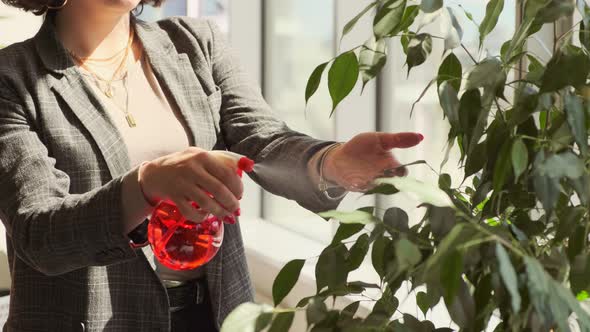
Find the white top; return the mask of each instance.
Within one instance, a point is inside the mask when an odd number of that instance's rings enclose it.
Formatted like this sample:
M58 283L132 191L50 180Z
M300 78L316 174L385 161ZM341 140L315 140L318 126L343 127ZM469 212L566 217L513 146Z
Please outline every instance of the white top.
M152 160L168 154L184 150L189 146L188 130L184 127L181 116L175 107L171 107L148 62L143 55L139 61L135 62L130 59L127 75L127 84L129 95L129 111L137 124L133 128L129 126L125 116L126 93L123 79L115 81L112 86L114 93L113 98L109 98L101 89L106 90L106 83L99 81L100 89L92 75L81 68L83 74L105 106L109 115L116 125L127 147L129 157L132 168L144 161ZM190 271L177 271L169 269L159 263L156 258L156 271L162 280L183 281L190 280L202 276L204 269L200 268ZM124 200L125 205L134 204L135 200ZM136 225L146 217L131 221ZM134 207L127 207L133 210L138 210Z

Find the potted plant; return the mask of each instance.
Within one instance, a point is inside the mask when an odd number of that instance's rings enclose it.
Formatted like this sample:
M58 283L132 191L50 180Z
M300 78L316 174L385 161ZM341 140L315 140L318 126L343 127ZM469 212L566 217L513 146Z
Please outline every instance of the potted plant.
M449 146L460 150L465 176L461 186L453 187L449 174L440 174L438 188L411 178L385 178L376 180L376 187L366 194L394 195L401 191L415 193L425 213L422 220L411 223L403 210L394 206L379 214L372 206L352 212L329 211L319 215L341 222L331 244L324 249L316 263L317 293L303 299L296 308L283 308L247 303L237 308L224 323L221 331L288 331L295 311L305 311L310 331L443 331L451 328L435 328L433 323L408 314L392 320L399 303L395 293L405 281L410 284L419 307L425 316L434 305L443 301L454 323L463 331L483 331L494 314L500 322L496 331L570 331L574 324L582 331L590 331L590 315L582 308L590 290L590 247L587 242L590 229L590 183L588 133L590 126L590 8L584 0L519 0L521 19L512 39L504 42L501 53L478 60L461 43L462 28L453 11L440 0L375 0L345 26L343 36L351 31L363 15L374 15L372 36L363 44L317 67L310 77L305 95L307 101L316 91L326 70L329 90L335 106L350 93L359 79L365 84L377 76L387 60L388 39L397 38L406 52L408 72L431 56L433 43L444 43L444 57L428 88L437 89L442 113L451 126L448 135ZM545 25L570 17L577 9L583 18L564 34L556 35L551 59L546 63L527 50L527 39ZM273 282L273 303L278 306L297 281L304 262L302 258L287 263ZM357 301L343 308L335 308L329 299L364 293L375 288L379 294L368 315L355 315L361 303ZM504 7L504 0L488 0L485 17L479 25L481 42L493 30ZM375 284L349 280L348 276L368 255L381 281ZM423 28L438 18L447 21L444 38L423 32ZM468 71L456 54L467 51L472 62ZM515 80L507 80L508 72L519 67ZM507 89L514 90L514 98L505 98Z

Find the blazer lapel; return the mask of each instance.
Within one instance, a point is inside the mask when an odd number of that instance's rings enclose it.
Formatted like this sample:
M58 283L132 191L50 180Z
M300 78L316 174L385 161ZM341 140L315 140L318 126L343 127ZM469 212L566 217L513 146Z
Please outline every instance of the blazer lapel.
M86 82L79 73L70 75L64 76L53 87L54 91L66 102L71 110L78 118L82 124L91 135L103 156L112 178L118 177L126 172L130 169L130 162L127 149L117 128L101 103L95 96Z
M213 119L209 109L208 99L195 73L187 54L177 52L168 35L141 20L135 20L136 32L143 46L144 51L147 56L157 78L164 91L177 107L190 131L190 143L195 146L207 149L214 146L216 139L213 124Z
M105 108L95 95L78 70L66 50L56 36L51 18L48 17L35 38L35 43L40 57L47 69L56 74L51 80L52 88L58 96L62 98L79 120L82 125L89 133L103 156L112 178L122 175L129 170L130 166L127 149L116 126L105 110Z

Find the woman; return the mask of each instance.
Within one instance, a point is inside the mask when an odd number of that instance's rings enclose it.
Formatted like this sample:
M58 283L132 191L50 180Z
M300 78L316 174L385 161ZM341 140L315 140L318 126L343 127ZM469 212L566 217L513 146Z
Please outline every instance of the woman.
M181 273L164 269L155 262L149 246L138 250L132 242L142 242L140 231L152 209L161 199L172 199L187 218L198 219L198 211L191 206L191 200L218 216L226 216L238 210L243 188L233 159L212 150L229 150L267 165L274 171L249 175L265 189L288 198L313 211L335 208L344 192L365 190L373 178L390 169L393 176L405 173L389 150L414 146L422 140L421 134L364 133L343 144L317 140L292 130L275 118L260 94L232 59L217 28L204 21L185 18L168 19L153 24L134 19L132 10L144 4L159 5L162 0L2 0L9 5L48 15L36 37L0 50L0 209L7 232L12 283L10 313L4 331L216 331L232 308L253 298L238 224L227 225L224 243L216 257L202 268ZM332 183L337 193L325 191L325 183Z

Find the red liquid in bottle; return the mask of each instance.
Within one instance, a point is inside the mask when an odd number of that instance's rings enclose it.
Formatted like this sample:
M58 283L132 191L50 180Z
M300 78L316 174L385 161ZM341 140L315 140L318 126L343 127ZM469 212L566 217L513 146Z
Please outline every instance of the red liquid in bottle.
M210 261L218 252L223 240L224 223L215 216L207 213L202 222L196 222L185 218L180 212L174 203L167 201L163 201L155 209L148 225L148 239L156 258L163 265L174 270L192 270ZM242 171L251 172L253 165L253 161L244 157L238 161L238 173L241 177ZM235 216L239 216L239 209L232 217L226 217L223 221L230 223L235 223ZM193 202L193 206L199 208L197 204Z

